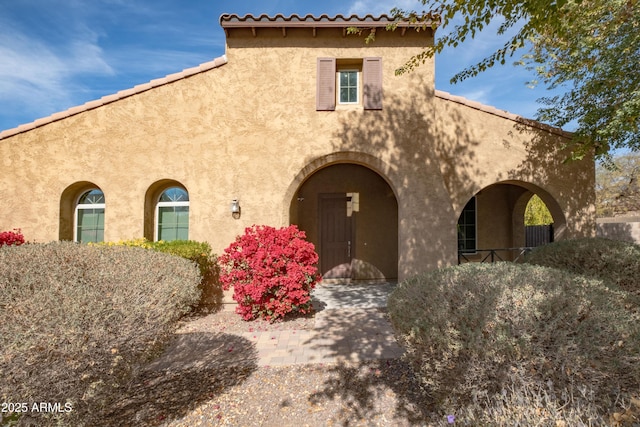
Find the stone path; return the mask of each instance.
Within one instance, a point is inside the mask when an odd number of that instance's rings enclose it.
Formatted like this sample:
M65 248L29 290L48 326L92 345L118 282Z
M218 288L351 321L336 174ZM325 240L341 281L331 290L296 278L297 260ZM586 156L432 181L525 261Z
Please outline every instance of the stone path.
M259 366L276 366L312 363L326 363L342 361L359 361L375 359L394 358L401 356L402 352L395 340L392 329L383 312L377 309L365 308L346 308L342 309L327 309L316 314L314 330L287 330L271 332L243 333L244 338L254 343L257 350Z
M317 311L313 330L287 330L247 332L221 337L201 335L179 337L164 356L152 363L150 369L179 370L187 368L204 368L208 365L241 365L250 361L260 366L280 366L315 363L328 363L344 361L359 361L401 357L402 351L395 339L392 328L383 309L386 305L387 295L396 287L394 283L355 285L320 285L313 292L313 304Z
M402 351L396 342L392 328L381 308L385 308L388 295L395 287L395 283L377 283L375 284L351 284L347 285L331 284L318 286L312 294L314 307L317 311L314 328L310 330L289 330L243 334L244 338L255 343L258 354L258 366L276 366L311 363L327 363L341 361L359 361L375 359L394 358L402 355Z

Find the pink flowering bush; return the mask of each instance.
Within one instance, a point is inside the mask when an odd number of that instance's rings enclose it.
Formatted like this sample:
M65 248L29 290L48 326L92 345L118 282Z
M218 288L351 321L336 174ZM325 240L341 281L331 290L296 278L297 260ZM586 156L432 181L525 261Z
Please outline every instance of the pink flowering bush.
M0 247L5 245L12 246L16 246L21 245L25 243L24 237L20 229L15 229L12 231L8 231L0 232Z
M317 272L318 257L313 244L305 240L306 235L294 225L278 229L268 226L259 226L255 225L246 229L244 235L238 236L219 258L221 273L220 279L224 290L234 287L233 299L239 303L235 311L246 320L261 318L272 321L280 320L289 313L309 313L312 309L310 293L320 278Z

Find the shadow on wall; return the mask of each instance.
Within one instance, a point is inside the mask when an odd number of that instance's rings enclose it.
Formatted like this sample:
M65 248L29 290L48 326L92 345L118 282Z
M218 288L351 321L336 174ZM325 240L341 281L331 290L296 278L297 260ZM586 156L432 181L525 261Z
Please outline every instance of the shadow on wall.
M409 96L393 93L385 93L383 109L378 111L344 112L340 127L335 135L334 152L354 153L354 159L358 159L358 153L367 153L381 161L377 166L364 163L386 178L395 193L398 203L398 272L401 279L418 273L422 271L455 264L457 252L457 240L456 223L462 206L454 206L450 192L473 194L477 189L475 183L484 173L477 166L475 149L479 144L468 124L454 111L447 119L452 129L446 133L439 131L434 116L433 90L421 79Z
M640 218L613 218L599 218L597 221L596 232L597 236L614 240L618 240L640 244Z
M516 125L516 131L530 142L525 147L527 156L516 168L509 172L509 178L534 183L544 188L554 188L553 196L543 191L532 191L540 197L550 210L555 222L559 215L553 208L564 208L562 213L566 219L566 225L556 224L555 239L559 240L568 238L591 237L595 236L595 163L593 157L586 157L581 160L570 160L571 152L571 134L546 125L527 119L521 118Z

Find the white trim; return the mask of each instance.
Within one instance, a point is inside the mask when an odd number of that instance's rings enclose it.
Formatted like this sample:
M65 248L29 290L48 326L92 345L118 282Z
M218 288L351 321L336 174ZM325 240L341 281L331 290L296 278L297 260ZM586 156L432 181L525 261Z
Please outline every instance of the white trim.
M77 234L78 228L78 211L81 209L103 209L106 216L106 210L105 203L91 204L80 204L79 202L82 197L89 192L97 190L101 192L104 199L104 193L100 188L93 187L81 192L76 198L73 219L73 241L78 243L78 238Z
M155 205L154 214L154 241L158 241L159 217L159 207L190 207L190 201L160 201L160 199L165 192L172 188L179 188L189 195L188 191L184 187L173 185L162 190L159 194Z
M336 72L336 80L337 78L336 87L336 96L338 105L359 105L361 102L362 93L361 80L361 70L354 68L339 68ZM344 72L355 72L357 80L356 85L357 92L356 95L357 100L353 102L342 102L340 98L341 87L340 80L340 75Z

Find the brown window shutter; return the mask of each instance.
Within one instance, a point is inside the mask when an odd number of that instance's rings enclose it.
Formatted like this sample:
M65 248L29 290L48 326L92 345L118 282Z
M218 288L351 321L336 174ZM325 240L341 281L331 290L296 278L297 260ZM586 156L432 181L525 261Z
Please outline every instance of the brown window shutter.
M336 98L336 75L336 58L317 58L317 89L316 110L321 111L330 111L335 110Z
M364 90L363 97L363 103L364 109L373 110L378 110L382 109L382 100L383 96L382 83L382 57L368 57L363 59L363 86Z

